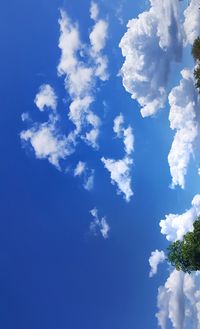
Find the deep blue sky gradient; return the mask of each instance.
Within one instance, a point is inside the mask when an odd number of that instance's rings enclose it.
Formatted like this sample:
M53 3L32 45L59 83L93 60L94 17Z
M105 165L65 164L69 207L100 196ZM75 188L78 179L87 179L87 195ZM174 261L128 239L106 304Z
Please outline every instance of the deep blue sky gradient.
M166 248L166 241L160 234L158 222L169 212L179 213L190 207L191 198L198 192L199 178L194 178L196 168L192 166L186 182L187 191L169 189L170 177L167 159L173 136L168 124L168 108L161 112L158 119L142 119L137 105L123 89L120 77L116 77L123 61L118 44L127 27L120 25L114 14L116 1L98 2L104 16L108 16L110 24L110 36L107 48L107 53L110 60L110 80L98 93L95 111L103 116L103 100L107 103L100 139L100 152L96 153L86 146L79 147L78 153L69 158L69 165L74 164L79 160L86 160L96 171L94 190L89 193L84 190L79 180L70 175L59 172L45 160L36 160L32 151L23 148L18 134L26 128L21 119L21 114L28 111L34 120L45 120L45 114L38 113L34 104L34 98L41 84L50 82L61 99L65 96L62 78L57 78L56 68L60 54L58 47L59 29L58 23L59 13L58 8L63 7L73 20L79 21L83 41L87 41L87 34L92 22L89 18L89 1L76 0L72 1L25 0L15 0L11 3L4 1L1 5L0 22L1 56L0 141L1 156L0 167L1 178L0 189L0 329L133 329L158 328L155 317L157 288L167 276L166 265L161 265L158 275L150 280L148 276L149 270L148 259L152 250ZM113 119L121 112L125 115L126 123L133 127L135 138L134 167L132 172L134 196L129 204L122 197L116 194L116 189L110 182L109 175L100 161L101 156L118 158L122 156L122 142L114 138L112 131ZM91 218L89 212L95 205L102 216L106 215L111 231L109 240L94 236L88 231ZM146 6L125 0L123 14L125 20L136 16ZM60 100L59 111L68 111ZM66 121L66 131L71 127Z

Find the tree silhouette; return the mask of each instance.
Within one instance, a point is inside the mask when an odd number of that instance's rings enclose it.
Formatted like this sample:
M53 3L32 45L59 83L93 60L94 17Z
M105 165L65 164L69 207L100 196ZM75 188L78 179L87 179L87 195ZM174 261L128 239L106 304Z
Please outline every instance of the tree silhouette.
M193 57L195 60L196 61L200 61L200 37L197 37L194 42L192 48L192 53Z

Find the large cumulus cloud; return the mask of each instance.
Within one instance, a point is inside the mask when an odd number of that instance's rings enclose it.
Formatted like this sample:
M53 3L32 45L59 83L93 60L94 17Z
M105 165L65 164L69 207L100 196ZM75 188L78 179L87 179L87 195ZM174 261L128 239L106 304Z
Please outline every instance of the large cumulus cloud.
M150 7L149 11L143 12L135 19L130 20L127 25L128 29L122 38L119 46L125 59L121 72L124 88L130 93L132 98L137 100L142 107L141 112L143 117L149 116L154 114L160 109L164 107L167 96L166 88L170 69L170 63L173 61L179 61L181 57L183 39L182 34L182 28L180 24L179 9L179 5L178 0L168 0L162 1L154 0L150 0Z
M166 327L169 319L174 329L200 329L200 276L199 272L190 275L184 273L180 271L174 270L169 276L164 286L159 287L158 292L157 302L158 308L158 312L156 316L158 320L158 323L162 329L168 328Z
M182 79L179 85L173 88L169 95L170 112L169 116L170 124L171 129L175 130L176 132L168 158L169 165L172 178L172 187L179 185L184 189L185 183L185 177L191 156L194 152L194 148L196 139L198 135L198 125L196 115L199 104L197 93L196 89L194 85L193 74L191 71L185 69L181 71Z

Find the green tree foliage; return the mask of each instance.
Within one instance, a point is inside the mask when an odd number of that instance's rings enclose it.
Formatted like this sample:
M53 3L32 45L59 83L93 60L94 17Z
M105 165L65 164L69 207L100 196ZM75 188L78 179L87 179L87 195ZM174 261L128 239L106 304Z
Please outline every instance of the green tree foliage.
M198 65L196 69L194 71L194 76L196 81L195 85L197 89L198 88L200 91L200 65Z
M197 37L194 42L192 48L192 53L193 57L195 60L196 61L200 61L200 37Z
M168 252L167 256L168 260L177 270L181 270L184 272L190 273L194 271L200 270L200 217L194 222L193 227L193 232L190 232L184 235L183 240L178 240L173 243L167 248Z
M194 42L192 48L192 53L193 57L196 62L197 65L194 71L194 77L196 82L195 85L196 87L199 91L200 93L200 37L197 37Z

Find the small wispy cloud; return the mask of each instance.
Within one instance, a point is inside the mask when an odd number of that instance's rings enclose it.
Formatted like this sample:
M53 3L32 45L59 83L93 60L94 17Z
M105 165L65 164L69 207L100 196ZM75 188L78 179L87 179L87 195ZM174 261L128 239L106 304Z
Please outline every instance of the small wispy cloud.
M120 112L120 115L115 118L114 121L113 131L115 132L118 138L122 138L124 143L125 148L125 152L128 156L129 155L134 151L134 137L133 132L131 126L129 126L126 128L124 128L124 118L122 114Z
M82 177L83 179L83 186L86 190L91 191L93 189L94 185L94 169L89 169L86 163L86 162L79 161L76 166L74 170L74 176L77 177Z
M97 4L98 3L96 3L92 1L90 7L90 15L91 19L96 20L98 19L99 13L99 8Z
M95 75L101 79L103 81L104 81L108 80L109 76L108 72L107 71L108 61L107 56L103 55L102 51L105 47L107 38L108 38L108 24L106 20L98 19L98 5L92 2L91 5L91 18L93 18L95 22L95 24L89 36L90 41L91 45L90 54L94 61L96 66L95 71Z
M134 149L134 137L132 129L129 125L128 128L124 128L124 118L122 114L121 114L114 119L113 130L118 138L120 138L123 140L124 146L125 155L123 159L118 160L114 159L107 159L102 157L101 161L102 161L105 167L110 173L111 182L113 185L117 185L117 194L123 194L126 201L129 202L131 197L133 193L131 186L131 172L133 161L131 155Z
M110 227L107 222L105 217L99 218L98 213L98 212L97 208L93 208L90 212L91 216L92 214L93 219L90 225L90 229L91 231L94 235L98 235L100 232L104 239L107 239L109 236Z
M151 255L149 259L149 264L151 268L151 270L149 274L149 277L153 277L157 272L158 265L161 263L165 261L166 257L164 252L162 251L160 251L156 249L155 251L151 252Z
M126 156L125 158L119 160L109 159L105 159L103 156L102 159L101 159L105 167L110 173L111 182L113 185L117 184L117 193L120 194L122 193L124 196L126 201L129 202L131 197L133 193L131 186L131 168L133 163L132 159L131 159Z

